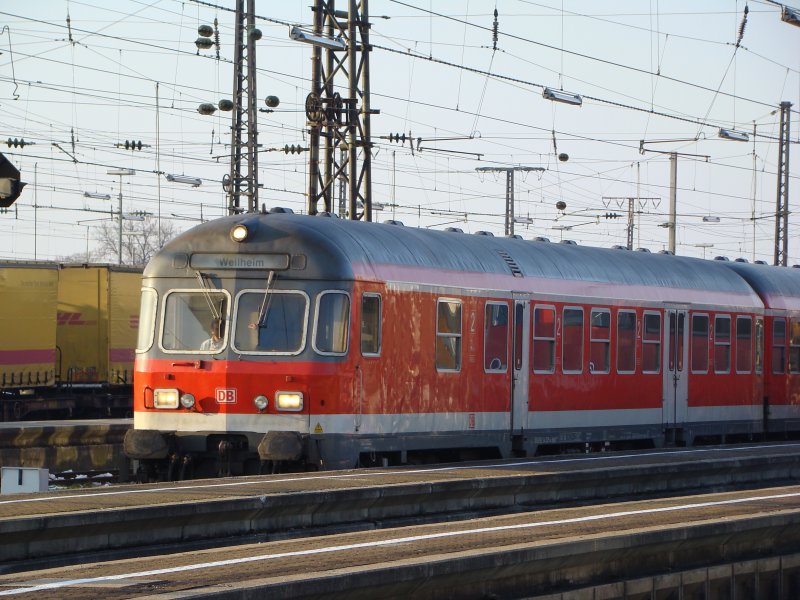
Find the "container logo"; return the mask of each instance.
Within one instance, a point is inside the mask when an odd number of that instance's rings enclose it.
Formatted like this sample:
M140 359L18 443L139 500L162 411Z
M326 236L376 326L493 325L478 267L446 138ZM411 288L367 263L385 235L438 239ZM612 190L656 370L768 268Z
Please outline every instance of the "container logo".
M216 398L217 403L222 404L235 404L237 401L237 390L234 388L230 389L226 388L216 388L215 392Z
M57 326L72 325L78 326L83 325L96 325L97 321L95 320L83 320L81 312L57 312Z

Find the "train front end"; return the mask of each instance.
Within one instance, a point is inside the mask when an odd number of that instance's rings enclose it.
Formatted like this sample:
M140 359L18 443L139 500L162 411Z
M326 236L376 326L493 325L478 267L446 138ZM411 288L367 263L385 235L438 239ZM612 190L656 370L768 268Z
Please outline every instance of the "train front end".
M344 384L341 362L346 354L350 311L349 294L336 253L328 249L310 258L318 244L313 227L304 227L303 218L289 215L238 215L203 224L176 238L154 257L144 272L134 386L134 428L125 436L125 455L138 461L141 475L148 479L176 479L261 472L290 468L325 468L316 445L310 443L312 399L332 405ZM310 243L302 231L310 232Z

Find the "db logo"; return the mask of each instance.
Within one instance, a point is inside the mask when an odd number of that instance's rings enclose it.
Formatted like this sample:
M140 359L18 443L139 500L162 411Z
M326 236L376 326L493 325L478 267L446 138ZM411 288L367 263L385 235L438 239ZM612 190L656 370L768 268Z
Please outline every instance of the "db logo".
M215 391L217 403L222 404L232 404L236 403L237 392L236 389L217 388Z

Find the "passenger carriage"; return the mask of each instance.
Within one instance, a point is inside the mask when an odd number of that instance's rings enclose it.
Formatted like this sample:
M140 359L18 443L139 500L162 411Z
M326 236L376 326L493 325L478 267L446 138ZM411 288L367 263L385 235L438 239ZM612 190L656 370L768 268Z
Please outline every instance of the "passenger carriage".
M225 473L251 471L269 465L327 469L466 458L523 456L549 450L652 446L757 436L765 430L764 384L765 307L760 296L737 271L719 263L675 256L467 234L277 212L231 216L197 226L169 243L145 268L135 382L135 427L125 439L126 453L163 476L189 475L199 461ZM203 349L211 320L224 323L220 347ZM787 417L796 419L797 406L787 402Z

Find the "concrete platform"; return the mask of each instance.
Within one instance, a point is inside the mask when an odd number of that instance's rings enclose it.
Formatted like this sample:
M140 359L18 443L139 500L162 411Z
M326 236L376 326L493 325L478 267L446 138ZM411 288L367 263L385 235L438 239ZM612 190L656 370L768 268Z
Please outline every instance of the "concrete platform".
M635 598L670 598L678 586L695 591L701 586L717 590L713 598L723 598L726 590L739 589L745 598L790 598L800 565L800 485L783 488L539 511L472 520L235 546L0 576L0 595L79 598L101 594L107 600L119 598L332 599L413 599L417 600L509 598Z
M160 544L212 544L235 536L265 539L363 529L562 506L610 498L627 499L645 494L650 496L773 485L800 481L800 444L787 444L575 456L503 463L390 470L372 470L280 475L218 480L202 480L171 484L128 486L0 498L0 571L18 570L30 561L69 561L83 553L141 549Z

